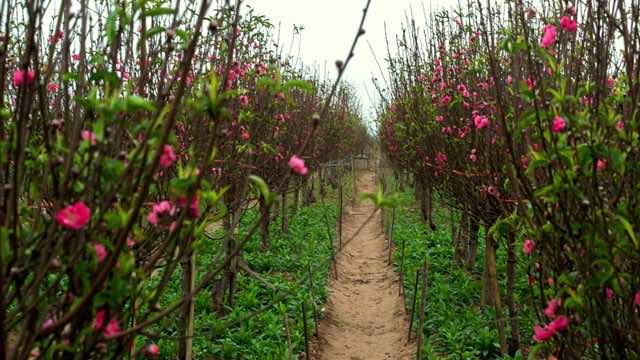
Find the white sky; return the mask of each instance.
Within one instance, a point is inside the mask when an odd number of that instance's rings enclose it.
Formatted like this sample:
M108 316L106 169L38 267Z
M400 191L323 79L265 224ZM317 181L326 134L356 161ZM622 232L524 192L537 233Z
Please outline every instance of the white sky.
M304 26L300 56L306 65L316 65L323 69L325 64L333 72L335 59L344 59L350 47L356 32L366 0L246 0L246 4L252 6L257 12L268 17L274 25L281 24L283 42L287 51L293 24ZM386 22L390 41L399 33L406 13L412 8L417 20L423 20L423 4L427 12L445 7L450 8L457 4L458 0L372 0L365 26L366 34L360 39L353 58L343 78L357 87L364 114L367 119L373 120L372 105L364 88L375 100L376 91L371 84L371 72L379 78L379 71L367 42L369 41L384 70L386 53L384 26ZM294 48L292 56L297 54L297 48Z

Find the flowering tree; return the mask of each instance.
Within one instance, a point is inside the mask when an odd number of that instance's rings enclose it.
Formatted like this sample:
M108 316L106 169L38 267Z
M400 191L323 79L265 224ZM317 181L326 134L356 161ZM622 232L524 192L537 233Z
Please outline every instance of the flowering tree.
M72 12L72 1L22 3L10 0L0 6L0 150L0 294L0 358L60 357L69 352L80 358L132 355L157 357L161 349L149 339L145 348L135 349L136 338L149 326L178 312L180 357L188 359L193 328L193 296L216 283L214 295L228 293L232 303L235 261L259 222L242 239L234 232L244 205L258 199L268 208L273 201L272 189L284 192L291 179L313 171L300 160L314 156L309 145L323 126L319 117L310 115L324 103L330 110L356 118L349 103L332 102L308 73L291 67L270 48L270 25L265 18L251 12L240 14L241 0L231 7L206 1L194 3L79 1L77 14ZM223 219L228 229L224 255L195 283L193 260L194 246L210 226ZM182 272L183 298L164 308L157 305L178 265ZM277 176L266 180L250 174L264 175L273 171ZM267 210L261 218L273 216Z
M491 2L471 4L452 19L446 13L435 16L429 34L433 40L425 50L419 46L418 31L410 29L415 38L401 39L405 53L390 61L393 95L381 118L380 134L388 156L397 168L414 173L418 187L433 187L468 217L478 219L496 239L505 239L508 253L507 290L511 334L508 340L496 307L503 352L521 347L518 331L518 308L513 299L514 276L528 276L531 289L529 305L538 311L538 324L531 331L534 351L568 359L574 356L621 358L637 356L638 314L638 214L634 205L637 200L637 126L638 62L637 39L630 34L637 25L637 4L600 1L569 5L542 1L546 14L523 2L507 2L501 10ZM529 274L516 274L514 243L522 238ZM499 298L495 280L484 284ZM487 250L494 242L487 237ZM485 260L492 258L488 250Z

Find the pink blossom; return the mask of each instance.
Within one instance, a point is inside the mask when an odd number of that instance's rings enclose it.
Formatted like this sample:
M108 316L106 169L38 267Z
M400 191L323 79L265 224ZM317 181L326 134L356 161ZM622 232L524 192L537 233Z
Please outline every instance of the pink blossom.
M59 89L59 85L57 83L53 82L49 82L47 85L47 90L50 92L57 92Z
M445 166L448 159L446 155L443 153L439 151L438 151L435 158L436 165L439 167L443 167Z
M534 252L535 248L535 243L533 240L529 239L525 239L523 246L523 251L526 255L530 255Z
M189 215L192 217L197 218L201 217L200 216L199 194L195 194L192 198L191 204L189 206ZM186 197L180 197L178 200L178 205L182 207L186 205L187 201Z
M54 44L55 44L64 37L64 32L59 30L55 32L49 37L49 43Z
M577 30L577 22L569 17L567 16L562 16L560 20L560 25L562 29L568 32L575 33Z
M170 202L165 200L160 202L153 205L152 207L152 211L148 214L147 219L150 223L154 225L158 225L159 218L163 216L169 215L170 216L174 215L175 211L175 206Z
M250 135L249 133L244 126L240 128L241 135L241 139L245 142L246 142L250 139Z
M129 238L126 239L126 243L127 247L132 248L134 247L136 243L134 239L129 237Z
M72 61L79 61L80 59L80 55L76 53L72 54L71 57Z
M239 98L240 104L244 107L248 106L249 100L248 96L244 95L241 95Z
M623 132L625 128L625 124L624 121L620 120L618 120L615 125L616 129L621 132L622 130Z
M121 333L121 329L118 321L116 317L112 318L111 319L107 325L104 330L104 335L106 338L110 338L116 336Z
M513 81L513 77L510 75L508 75L506 79L506 83L509 85L511 85Z
M444 116L442 115L438 115L435 117L435 121L439 123L442 123L444 120Z
M442 97L440 101L440 105L444 107L448 106L452 99L451 96L447 95L446 95Z
M554 45L556 41L557 32L556 27L555 25L549 24L544 26L543 32L543 36L540 43L543 48L546 48Z
M42 330L46 330L50 328L54 325L54 320L51 318L47 318L42 324L41 328Z
M534 337L533 337L536 342L545 342L547 341L555 335L555 332L550 329L546 326L542 328L539 324L534 327Z
M93 330L94 332L98 332L103 328L105 319L106 317L106 312L104 309L100 309L96 312L93 325Z
M552 130L554 133L558 133L564 131L566 127L566 123L565 119L559 116L556 116L553 121L552 126Z
M105 260L108 254L108 253L104 245L100 243L95 243L94 246L94 250L98 259L98 262L101 263Z
M550 330L554 333L557 332L561 332L565 330L568 326L570 322L568 318L564 315L560 315L547 326L549 330Z
M473 120L475 125L477 129L482 129L488 126L490 122L489 123L489 119L485 116L480 115L476 115Z
M559 299L554 298L548 301L547 306L544 311L544 313L548 318L552 319L556 317L556 314L555 314L561 303Z
M74 230L78 230L84 227L89 221L91 216L91 212L84 202L80 201L75 203L64 208L60 210L56 213L55 218L56 222L64 227Z
M161 167L165 168L165 169L170 167L175 162L177 158L171 145L164 145L163 150L163 152L160 158L160 163Z
M469 157L470 161L475 162L477 161L477 153L476 155L477 150L475 148L471 150L471 153Z
M598 159L596 163L596 166L597 170L604 170L607 166L607 161L602 159Z
M638 290L635 294L635 299L634 297L635 303L636 305L640 306L640 290Z
M607 300L611 301L615 297L615 293L614 290L608 287L605 291L606 292L606 296Z
M288 166L296 173L303 176L307 174L308 173L308 169L305 165L304 160L296 155L293 155L290 159L288 163Z
M146 347L146 352L149 356L153 358L157 358L158 357L160 353L160 349L158 345L154 343L150 344Z
M610 88L614 88L616 83L615 79L614 79L610 77L607 80L607 86Z
M81 133L81 138L86 141L88 141L91 145L95 145L96 143L96 137L94 133L92 131L88 130L83 130Z
M15 87L22 86L28 84L32 84L35 79L36 75L35 70L15 70L13 74L13 84Z

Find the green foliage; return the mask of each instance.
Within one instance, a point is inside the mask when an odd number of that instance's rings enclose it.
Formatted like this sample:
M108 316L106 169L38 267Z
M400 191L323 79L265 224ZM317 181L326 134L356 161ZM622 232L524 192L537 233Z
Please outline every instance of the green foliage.
M402 243L405 247L404 280L404 290L407 310L411 309L416 270L422 266L426 256L429 260L429 285L425 317L426 321L424 329L425 338L424 359L509 359L509 357L501 357L497 330L495 324L495 312L491 309L480 307L481 281L481 274L483 266L483 246L479 247L476 265L469 273L453 264L454 249L452 245L448 214L444 208L436 207L434 215L438 230L431 231L422 220L418 209L413 207L413 195L410 191L399 194L402 203L411 205L398 207L393 237L395 244L394 263L400 271ZM531 338L532 314L528 311L524 311L521 320L522 338L526 342ZM516 290L519 305L528 290L525 279L517 279ZM506 252L501 249L497 254L498 274L504 274L506 265ZM418 314L414 319L414 330L417 325ZM518 266L524 267L528 264L523 263ZM506 287L503 282L502 288Z
M252 270L279 289L279 294L254 278L240 272L237 277L235 303L227 307L225 316L220 318L212 312L210 297L206 294L200 294L195 301L196 322L194 327L198 330L194 341L194 358L245 359L283 359L287 357L287 343L284 326L284 314L290 319L291 338L294 355L303 350L304 343L300 301L307 300L308 310L309 332L313 331L313 317L310 304L308 273L311 266L313 285L313 298L318 309L322 308L327 296L327 285L331 254L325 219L331 224L335 224L338 212L336 206L318 204L300 209L291 218L288 234L282 234L280 220L271 223L271 247L266 251L262 249L260 236L256 234L246 246L242 257ZM216 230L211 236L200 239L197 254L198 277L202 275L211 266L215 266L221 249L222 230ZM181 293L181 277L179 269L171 279L167 293L162 298L162 305L169 304L178 299ZM177 333L177 322L168 318L154 329L164 335L170 336ZM241 237L257 218L258 212L250 209L242 218L239 232ZM175 341L168 339L158 342L167 358L173 358L176 352ZM252 313L276 301L275 305L256 315ZM282 293L290 294L281 302ZM335 226L330 225L333 238Z

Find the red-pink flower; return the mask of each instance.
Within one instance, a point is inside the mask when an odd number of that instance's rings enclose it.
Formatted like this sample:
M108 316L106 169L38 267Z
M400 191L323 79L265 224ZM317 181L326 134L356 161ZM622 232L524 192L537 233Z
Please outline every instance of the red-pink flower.
M13 74L13 85L17 87L20 86L33 83L35 79L36 75L35 70L16 70Z
M42 330L46 330L53 326L54 324L54 320L51 318L47 318L43 323L41 327Z
M611 288L607 287L605 291L606 292L606 296L607 300L612 301L615 296L614 290Z
M555 318L557 309L560 307L561 303L559 299L554 298L554 299L549 300L547 306L544 311L544 313L547 317L551 319Z
M442 123L444 120L444 116L442 115L438 115L435 117L435 121L439 123Z
M544 26L543 32L543 36L541 40L541 47L546 48L554 45L556 40L557 33L556 26L551 24L549 24Z
M152 358L156 358L158 357L160 353L160 349L158 345L154 343L150 344L146 347L146 353Z
M553 121L552 124L552 130L555 134L556 133L564 131L566 127L566 123L565 119L560 116L556 116Z
M596 166L597 170L602 170L606 169L607 165L607 161L602 159L598 159L596 163Z
M72 60L75 61L79 61L80 59L80 55L76 53L75 53L71 55Z
M303 176L307 174L308 173L308 169L305 165L304 160L296 155L293 155L290 159L288 163L288 166L296 173Z
M88 130L83 130L81 133L81 138L86 141L88 141L91 145L95 145L96 143L96 137L94 133L92 131Z
M244 95L241 95L239 98L240 104L244 107L248 106L249 100L248 96Z
M58 211L55 216L55 219L57 223L69 229L78 230L84 227L90 220L91 212L84 202L79 201L74 204L68 206Z
M104 309L100 309L96 312L93 325L93 330L94 332L98 332L103 328L105 319L106 317L106 312Z
M635 299L634 297L635 303L636 305L640 306L640 290L638 290L635 295Z
M158 225L159 219L163 216L169 215L170 216L174 215L175 211L175 206L170 202L165 200L160 202L153 205L151 213L148 214L147 219L150 223L154 225Z
M469 157L470 161L475 162L477 161L477 151L475 148L471 150L471 153Z
M531 255L535 249L535 243L533 240L529 239L525 239L523 246L523 252L527 255Z
M104 331L104 336L107 338L113 337L118 335L121 331L121 329L118 321L117 318L113 317L109 322L105 328Z
M59 89L59 87L57 83L53 82L49 82L47 85L47 90L50 92L57 92Z
M94 250L98 259L98 262L101 263L105 260L108 254L108 253L104 245L100 243L95 243L94 246Z
M160 158L160 163L161 167L165 168L169 168L175 162L177 158L171 145L164 145L163 150L163 152Z
M189 213L191 217L197 218L200 216L199 195L195 194L192 199L191 203L189 207ZM178 205L182 207L186 205L187 201L186 197L180 197L178 200Z
M568 326L570 322L568 318L564 315L560 315L554 320L550 323L548 324L547 328L553 332L553 333L558 332L564 331Z
M620 120L618 120L615 125L616 129L621 132L622 131L624 131L625 126L624 121Z
M485 116L480 115L476 115L473 120L475 125L477 129L482 129L489 125L489 119Z
M575 33L577 30L577 22L571 18L567 16L562 16L560 20L560 25L562 29L568 32Z
M546 326L542 328L539 324L534 327L534 337L533 337L536 342L545 342L551 338L555 335L555 332L550 329Z

